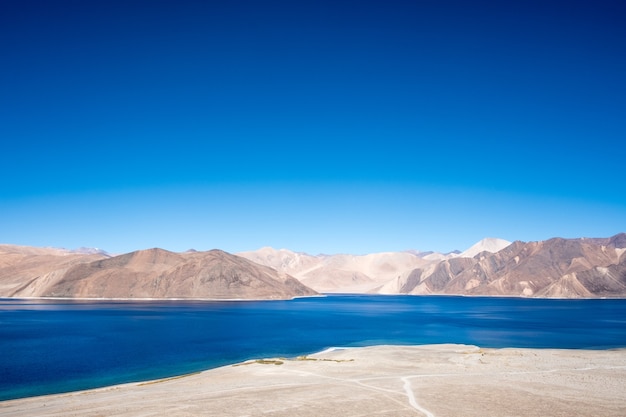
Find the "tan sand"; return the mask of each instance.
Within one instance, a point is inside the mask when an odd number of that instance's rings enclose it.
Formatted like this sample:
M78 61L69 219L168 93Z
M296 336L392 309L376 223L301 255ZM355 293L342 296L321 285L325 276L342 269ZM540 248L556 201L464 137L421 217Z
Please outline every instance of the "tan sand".
M481 416L626 416L626 350L591 351L585 350L488 349L459 345L430 345L426 346L382 346L321 352L299 360L268 360L229 366L179 378L131 384L73 393L0 402L0 416L168 416L338 416L345 417L368 416Z

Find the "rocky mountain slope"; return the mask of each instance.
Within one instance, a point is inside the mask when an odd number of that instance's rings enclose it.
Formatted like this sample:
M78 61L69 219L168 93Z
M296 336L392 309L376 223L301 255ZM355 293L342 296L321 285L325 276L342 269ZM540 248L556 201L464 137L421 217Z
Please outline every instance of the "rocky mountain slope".
M257 263L271 267L294 276L306 285L320 292L335 293L364 293L378 287L391 279L433 262L436 257L431 253L427 253L434 259L424 259L419 253L403 252L389 252L364 255L322 255L314 256L303 253L294 252L284 249L278 250L266 247L256 251L242 252L237 254Z
M101 298L154 298L281 299L317 294L314 291L392 294L441 294L572 298L593 297L626 297L626 232L609 238L552 239L535 242L511 242L492 238L484 239L465 251L446 254L427 252L392 252L363 255L313 255L269 248L233 255L220 251L174 253L159 249L144 250L113 257L102 251L80 251L0 245L0 297L20 297L33 296Z
M49 248L42 248L12 245L0 245L0 296L13 296L17 293L22 291L37 293L49 284L57 279L67 270L73 266L83 263L107 258L109 256L102 254L93 254L79 253L63 249Z
M457 257L416 269L407 275L391 280L374 292L385 294L445 294L556 297L569 298L592 297L626 297L626 234L620 234L610 238L588 239L567 239L557 238L536 242L515 242L495 253L481 252L471 258Z
M284 299L317 294L287 274L278 272L271 268L259 265L240 257L220 251L174 253L160 249L143 250L112 257L99 254L91 255L44 251L33 248L20 249L11 251L0 252L0 296L11 297L28 297L133 298L201 298L224 299Z
M334 255L319 255L315 256L283 249L278 250L270 247L265 247L255 251L241 252L237 254L258 263L292 275L308 286L320 292L329 293L366 293L378 288L393 279L403 279L416 268L422 268L435 263L468 254L472 252L491 251L495 252L511 243L501 239L486 238L482 240L463 253L457 251L446 254L434 252L405 251L401 252L387 252L359 255L338 254Z

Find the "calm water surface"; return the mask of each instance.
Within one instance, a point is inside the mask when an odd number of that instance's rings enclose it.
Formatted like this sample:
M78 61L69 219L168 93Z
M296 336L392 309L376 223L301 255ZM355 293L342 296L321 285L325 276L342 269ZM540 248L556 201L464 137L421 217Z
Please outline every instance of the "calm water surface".
M539 299L408 296L353 296L347 295L279 301L213 302L205 301L181 301L103 302L0 299L0 400L83 389L128 382L172 376L229 364L252 358L275 356L294 356L318 351L335 346L363 346L381 344L463 343L489 347L583 348L603 349L626 346L626 300L543 300Z

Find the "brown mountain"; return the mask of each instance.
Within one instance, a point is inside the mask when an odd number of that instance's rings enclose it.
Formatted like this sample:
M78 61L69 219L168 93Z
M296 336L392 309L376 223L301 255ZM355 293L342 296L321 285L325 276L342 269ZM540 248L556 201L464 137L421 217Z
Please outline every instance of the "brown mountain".
M144 250L113 257L103 253L77 253L73 251L0 245L0 297L46 296L51 297L122 298L173 298L260 299L287 298L316 294L313 290L291 276L302 278L306 285L315 285L323 291L343 290L389 294L445 294L573 298L590 297L626 297L626 233L609 238L553 239L535 242L515 242L493 253L486 244L474 246L476 254L472 257L457 254L433 259L419 258L413 254L329 255L314 257L284 250L278 251L268 249L244 254L255 261L270 266L263 266L245 258L220 251L174 253L159 249Z
M12 245L0 245L0 296L14 296L18 293L23 296L31 296L37 294L41 289L57 279L70 268L75 265L107 258L105 254L91 254L79 253L63 249L51 248L41 248Z
M27 268L20 274L19 285L12 285L18 280L10 276L23 267L21 262L11 262L10 269L0 268L0 295L13 297L28 296L54 297L107 298L189 298L232 299L283 299L317 294L288 274L281 274L270 268L259 265L240 257L221 251L175 253L160 249L148 249L108 258L100 255L82 255L73 262L62 262L61 258L44 260L35 268ZM31 263L36 263L38 259L30 259Z
M376 291L380 293L435 294L484 295L550 297L578 298L583 297L626 297L626 234L620 234L610 238L582 239L568 239L556 238L544 241L526 243L518 241L495 253L482 252L471 258L452 258L424 268L415 269L408 275L392 280Z

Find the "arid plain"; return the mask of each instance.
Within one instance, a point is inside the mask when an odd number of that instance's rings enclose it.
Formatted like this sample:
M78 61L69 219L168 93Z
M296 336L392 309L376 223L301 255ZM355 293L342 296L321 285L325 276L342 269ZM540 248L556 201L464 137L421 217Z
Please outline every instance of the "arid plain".
M626 376L626 350L483 349L464 345L426 345L422 346L386 346L333 350L295 359L279 358L256 360L176 378L116 386L93 390L7 401L0 404L0 413L6 417L29 416L55 417L66 416L123 416L142 417L166 415L171 417L198 416L424 416L432 417L457 416L626 416L626 392L623 387Z

